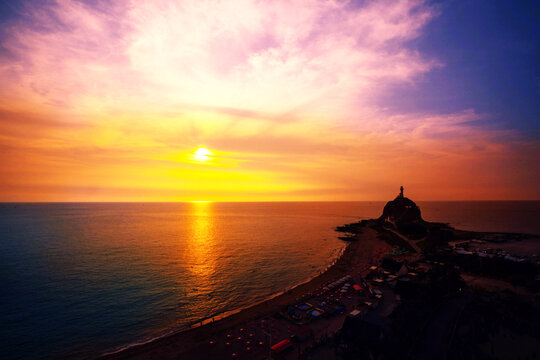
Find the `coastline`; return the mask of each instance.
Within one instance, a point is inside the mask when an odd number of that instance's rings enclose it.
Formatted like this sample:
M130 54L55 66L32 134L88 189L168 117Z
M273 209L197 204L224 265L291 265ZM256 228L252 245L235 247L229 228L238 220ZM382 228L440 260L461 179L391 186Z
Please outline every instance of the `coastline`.
M114 350L108 351L101 354L96 359L107 359L112 356L126 351L130 349L145 345L165 338L187 332L209 325L218 321L225 320L230 317L238 314L245 310L258 306L281 296L301 286L309 283L329 270L343 255L345 251L351 243L347 243L338 253L336 257L325 269L301 282L288 287L281 291L270 295L262 300L250 305L247 305L210 316L170 330L166 331L159 335L143 340L133 342L119 347Z
M385 242L377 237L377 232L371 229L366 229L365 233L358 235L357 241L351 242L346 245L340 254L326 270L303 283L298 284L280 293L273 295L267 299L247 307L216 315L220 319L203 319L203 325L191 326L187 328L176 330L169 334L137 344L128 345L113 352L100 355L97 359L103 360L116 359L139 359L158 358L162 359L175 358L202 344L210 338L224 332L233 327L259 319L278 312L284 307L312 294L318 288L329 282L360 268L364 269L370 265L390 248Z
M405 348L422 358L434 358L455 343L461 351L470 347L444 335L468 319L461 319L461 313L483 302L482 294L491 288L495 289L497 296L504 295L501 289L508 287L508 282L518 282L529 290L525 294L537 293L534 281L534 263L513 255L517 245L524 252L539 248L537 244L525 244L521 240L530 239L531 235L515 233L491 233L457 230L443 223L433 223L424 221L416 204L401 194L386 205L380 218L344 225L336 229L349 235L342 237L348 242L340 255L321 274L248 307L217 315L218 319L202 319L199 326L182 329L152 340L100 356L99 360L140 359L159 359L212 360L226 356L244 359L267 358L267 352L272 351L284 359L291 359L307 352L336 353L334 340L343 345L339 350L358 355L368 350L401 356L400 348ZM396 334L412 330L410 337L392 336L388 338L378 336L375 343L354 328L374 320L382 334L389 334L390 323ZM474 310L469 317L478 326L482 325L481 317L475 316ZM296 311L309 310L307 321L295 321L303 318ZM280 353L283 347L296 349L290 356ZM348 289L351 283L361 292L351 296ZM501 299L499 306L510 306L514 300ZM523 317L517 313L510 316L511 321L523 321ZM491 247L508 244L508 251ZM474 292L475 287L484 288L479 295ZM509 327L508 331L513 334L520 329ZM339 303L340 309L326 305ZM319 318L321 313L331 314L325 318ZM311 324L312 317L318 318Z

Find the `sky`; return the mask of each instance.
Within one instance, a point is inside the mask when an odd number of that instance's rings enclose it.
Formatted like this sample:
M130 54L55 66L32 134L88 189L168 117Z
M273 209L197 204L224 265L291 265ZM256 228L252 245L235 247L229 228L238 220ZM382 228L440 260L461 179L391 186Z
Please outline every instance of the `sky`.
M101 1L34 0L0 2L0 201L356 201L387 200L397 196L400 184L413 200L540 200L540 153L540 71L539 30L540 6L537 1L346 1L262 1L240 0L216 1L171 1L151 0Z

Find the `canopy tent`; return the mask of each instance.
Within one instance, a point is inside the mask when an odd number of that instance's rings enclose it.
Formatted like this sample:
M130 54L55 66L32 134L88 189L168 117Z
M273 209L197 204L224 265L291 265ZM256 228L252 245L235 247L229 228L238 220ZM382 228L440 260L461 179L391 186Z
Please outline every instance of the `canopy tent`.
M281 341L272 346L271 349L273 351L276 353L280 353L284 351L289 348L292 344L290 340L289 339L285 339Z

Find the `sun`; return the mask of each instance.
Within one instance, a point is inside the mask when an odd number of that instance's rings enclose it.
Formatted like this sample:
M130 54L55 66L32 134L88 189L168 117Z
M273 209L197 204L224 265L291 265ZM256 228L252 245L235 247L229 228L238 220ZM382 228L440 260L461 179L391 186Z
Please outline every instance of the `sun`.
M203 147L199 148L195 151L193 156L197 161L202 162L210 160L213 153L209 150Z

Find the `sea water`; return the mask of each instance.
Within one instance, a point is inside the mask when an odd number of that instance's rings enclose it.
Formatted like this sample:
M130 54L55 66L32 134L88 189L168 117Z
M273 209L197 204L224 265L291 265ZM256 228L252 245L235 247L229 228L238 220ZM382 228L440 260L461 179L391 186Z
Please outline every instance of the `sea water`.
M333 230L335 226L380 215L385 202L335 202L225 203L200 202L196 203L62 203L46 204L10 203L0 204L0 352L5 359L91 358L127 345L147 340L212 316L253 304L310 278L324 270L339 254L345 245ZM540 202L419 202L424 218L430 221L449 222L459 228L474 230L540 233Z

